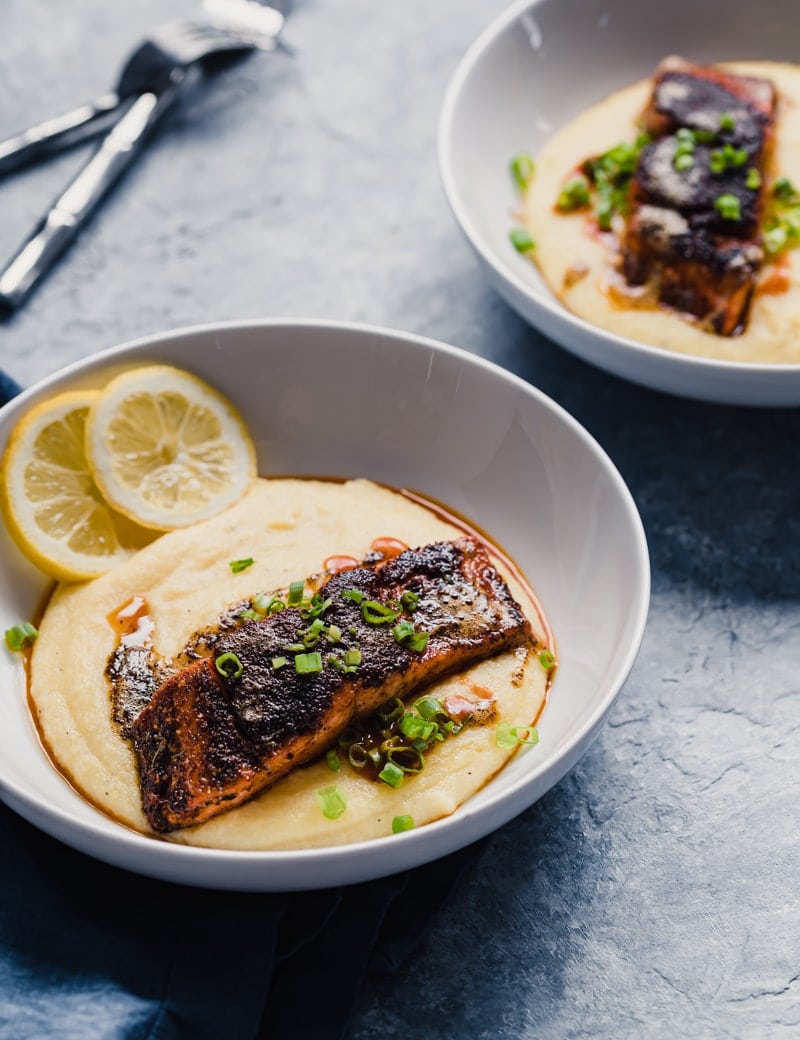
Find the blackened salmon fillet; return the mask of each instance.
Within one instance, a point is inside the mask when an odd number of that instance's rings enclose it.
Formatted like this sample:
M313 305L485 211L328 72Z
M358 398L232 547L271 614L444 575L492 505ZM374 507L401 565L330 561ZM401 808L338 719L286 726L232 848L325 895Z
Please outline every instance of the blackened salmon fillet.
M354 719L374 711L392 697L404 698L435 680L500 651L531 640L531 625L479 541L467 537L404 551L391 560L333 574L317 591L314 610L292 607L220 634L213 644L213 656L192 663L163 682L127 729L138 760L143 809L150 824L158 833L197 824L242 803L329 747Z
M622 271L629 285L648 286L660 303L692 316L704 330L731 337L745 329L755 285L763 260L760 226L764 203L764 184L770 158L775 127L776 93L770 80L739 75L670 57L656 69L651 96L642 117L643 128L654 138L642 150L631 187L629 213L622 241Z

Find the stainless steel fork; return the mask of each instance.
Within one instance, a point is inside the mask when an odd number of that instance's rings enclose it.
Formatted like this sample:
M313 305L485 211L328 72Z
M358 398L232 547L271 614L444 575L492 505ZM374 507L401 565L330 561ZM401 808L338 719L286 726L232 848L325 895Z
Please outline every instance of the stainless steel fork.
M259 30L242 29L207 21L178 20L163 25L142 42L127 58L112 90L87 103L59 116L47 120L0 142L0 176L36 161L107 129L122 113L122 101L158 85L176 69L185 69L196 64L208 71L228 57L257 48L267 49L273 45L282 26L283 17L276 9L259 8Z
M61 127L34 127L21 149L29 160L53 148L72 129L84 128L112 115L118 119L93 156L55 202L20 249L0 273L0 309L12 310L18 307L80 231L107 192L138 155L150 130L174 101L190 70L196 66L208 66L226 54L241 53L273 45L284 20L276 10L270 34L265 23L259 32L196 22L170 23L137 48L126 63L114 92L84 108L61 118ZM14 153L6 151L10 163Z

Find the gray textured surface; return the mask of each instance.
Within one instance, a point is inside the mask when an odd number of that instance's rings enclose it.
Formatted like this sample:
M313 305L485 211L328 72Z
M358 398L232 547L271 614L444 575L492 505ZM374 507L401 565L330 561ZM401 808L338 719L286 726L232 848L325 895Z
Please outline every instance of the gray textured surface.
M651 546L654 584L650 621L642 652L602 734L576 769L535 806L492 837L478 865L432 923L417 954L396 976L368 982L352 1024L350 1040L372 1037L457 1038L797 1037L800 1033L800 897L798 889L800 814L800 531L797 463L800 413L715 407L673 399L626 384L578 362L527 327L485 286L442 197L435 158L436 120L445 85L465 47L504 5L502 0L407 0L403 3L303 0L295 5L284 50L241 63L171 116L147 154L25 311L0 328L0 363L24 384L106 346L169 327L230 317L300 316L363 320L438 337L493 359L534 382L581 420L615 459L641 510ZM191 8L177 0L108 5L101 0L5 0L0 7L0 136L105 88L132 40L149 26ZM1 184L0 255L10 252L83 157L79 151Z

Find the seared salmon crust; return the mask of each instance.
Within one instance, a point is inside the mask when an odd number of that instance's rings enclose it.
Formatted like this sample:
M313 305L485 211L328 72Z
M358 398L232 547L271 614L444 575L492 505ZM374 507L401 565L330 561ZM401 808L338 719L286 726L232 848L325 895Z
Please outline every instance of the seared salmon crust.
M320 670L303 675L292 658L308 625L308 616L294 606L220 634L212 641L213 657L196 661L165 680L126 728L137 757L144 813L154 830L163 832L200 823L253 797L296 767L324 753L354 719L370 713L393 697L404 698L438 679L496 653L532 639L530 624L479 541L468 537L407 550L390 560L335 573L317 591L327 605L322 616L328 635L319 636ZM421 651L412 650L395 636L394 623L369 621L363 602L397 605L406 593L414 593L413 608L401 615L429 638ZM361 659L355 671L346 672L341 665L347 648L359 650ZM241 675L215 665L227 654L241 665Z
M719 69L699 66L674 57L662 61L654 77L653 90L641 122L653 140L643 148L631 189L631 210L622 241L622 272L630 285L650 285L661 303L695 318L704 330L728 337L745 329L756 280L764 259L760 230L764 201L764 184L772 150L777 92L769 80L736 75ZM681 135L691 135L690 151L681 153Z

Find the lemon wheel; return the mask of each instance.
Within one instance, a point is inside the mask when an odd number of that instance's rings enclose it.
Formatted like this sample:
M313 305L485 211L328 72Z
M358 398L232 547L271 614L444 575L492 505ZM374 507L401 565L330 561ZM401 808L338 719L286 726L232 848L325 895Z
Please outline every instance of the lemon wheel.
M105 499L118 511L145 527L163 531L183 527L212 516L239 500L256 477L255 450L244 423L228 400L196 376L171 366L153 365L128 371L111 381L93 403L87 423L86 448L92 474Z
M85 453L85 428L90 408L100 395L100 391L74 391L60 394L34 407L15 427L0 463L0 486L3 509L10 533L24 554L46 573L65 581L76 581L96 577L127 559L139 537L126 519L115 515L105 502L92 477Z

